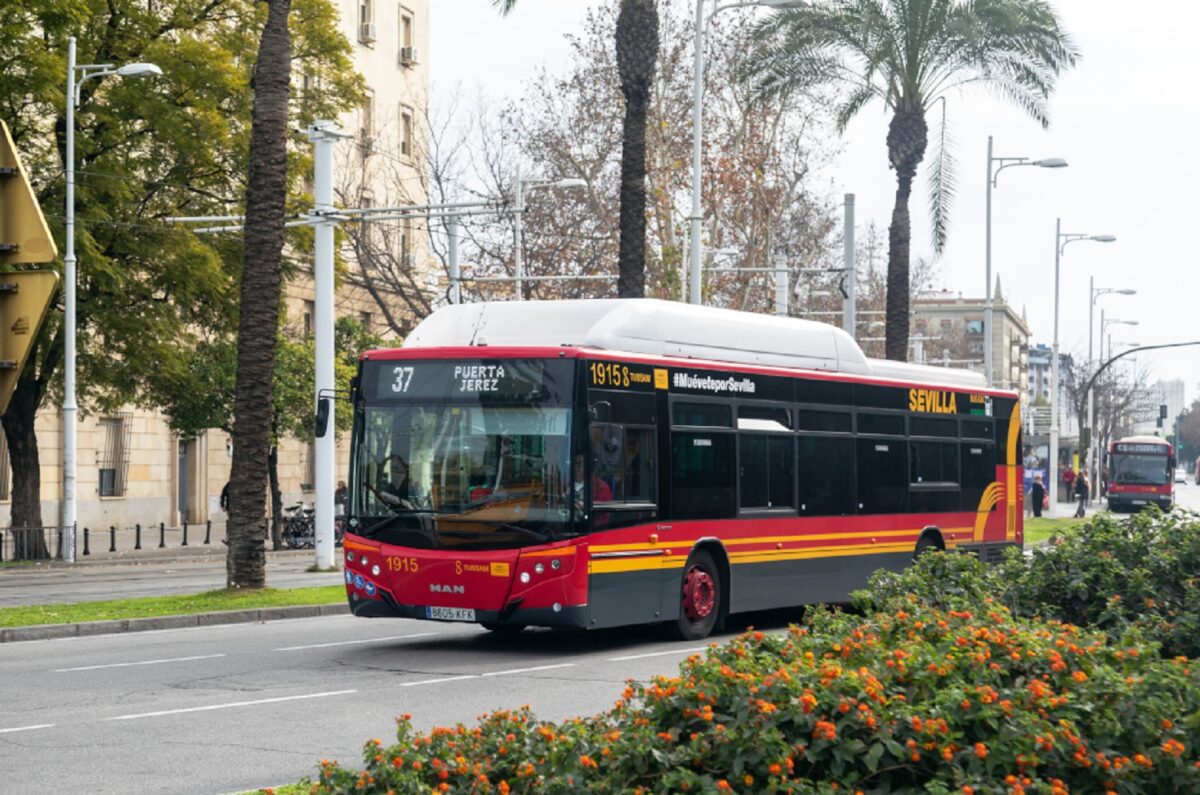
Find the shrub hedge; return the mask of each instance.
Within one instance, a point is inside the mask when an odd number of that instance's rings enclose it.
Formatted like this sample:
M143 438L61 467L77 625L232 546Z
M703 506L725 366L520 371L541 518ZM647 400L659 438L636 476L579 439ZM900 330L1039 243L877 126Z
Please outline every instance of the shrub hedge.
M1047 553L1013 557L992 573L964 555L928 555L901 575L878 575L856 601L865 616L814 609L807 626L776 635L752 631L684 661L677 676L630 684L612 709L597 716L558 723L540 721L526 708L483 715L477 724L415 732L409 716L399 718L396 743L367 742L361 771L322 761L312 793L788 792L793 793L1200 793L1200 672L1186 657L1162 656L1160 649L1193 648L1186 628L1194 626L1200 522L1192 518L1147 515L1120 522L1100 519ZM1072 617L1094 628L1063 623Z

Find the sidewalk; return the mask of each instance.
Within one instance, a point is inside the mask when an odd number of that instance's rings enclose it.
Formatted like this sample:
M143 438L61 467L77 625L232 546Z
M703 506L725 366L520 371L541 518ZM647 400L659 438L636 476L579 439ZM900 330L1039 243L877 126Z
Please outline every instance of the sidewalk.
M74 564L50 561L0 567L0 607L65 604L132 598L194 594L223 588L226 583L226 546L193 549L189 548L141 550L136 557L89 560ZM0 629L0 643L4 642L150 630L338 614L346 611L345 602L331 605L282 607L202 613L189 615L19 627ZM334 560L335 571L309 571L316 561L313 550L267 552L267 586L282 589L343 584L340 548Z

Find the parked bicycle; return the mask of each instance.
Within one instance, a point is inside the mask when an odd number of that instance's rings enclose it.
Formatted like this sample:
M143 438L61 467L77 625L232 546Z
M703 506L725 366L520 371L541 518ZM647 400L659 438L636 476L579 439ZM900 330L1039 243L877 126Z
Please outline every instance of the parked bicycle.
M285 522L282 533L282 541L285 546L291 549L297 549L312 548L315 543L315 533L314 510L312 506L306 506L303 502L299 502L294 505L283 509Z

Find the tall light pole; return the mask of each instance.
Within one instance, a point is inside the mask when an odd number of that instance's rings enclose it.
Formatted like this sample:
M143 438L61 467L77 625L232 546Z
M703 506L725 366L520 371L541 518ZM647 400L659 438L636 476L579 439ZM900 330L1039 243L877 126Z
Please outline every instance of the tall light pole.
M682 292L692 304L700 304L702 299L701 228L702 215L701 204L702 99L706 16L704 12L706 0L696 0L694 56L692 124L693 129L691 210L690 214L689 253L691 288ZM803 8L809 4L804 0L743 0L721 4L714 1L715 5L707 20L722 10L759 6L782 10Z
M1088 389L1087 400L1087 424L1090 434L1088 449L1088 461L1092 476L1093 483L1099 483L1099 455L1098 440L1096 432L1095 399L1094 389ZM1094 362L1093 353L1094 312L1097 299L1101 296L1107 294L1122 295L1134 295L1138 291L1128 288L1095 288L1093 275L1089 280L1089 338L1088 357L1089 365Z
M1052 498L1050 502L1050 518L1057 518L1059 470L1058 463L1059 421L1060 404L1059 389L1059 312L1060 266L1061 255L1067 244L1083 240L1106 243L1116 241L1115 235L1093 235L1061 232L1061 218L1057 218L1056 224L1054 290L1054 314L1051 371L1051 419L1048 475L1053 477Z
M561 188L565 189L586 187L586 180L579 178L566 178L557 180L541 179L522 179L519 161L516 168L515 193L513 212L515 216L514 243L514 271L516 300L523 300L523 263L522 259L523 235L524 193L527 185L529 191L538 188Z
M68 40L68 74L65 117L66 135L65 147L66 205L64 273L64 393L62 406L63 422L63 487L62 524L64 528L63 558L72 563L75 559L75 542L73 530L77 516L76 478L77 422L76 370L76 297L77 263L75 252L75 194L74 117L80 98L80 90L85 80L113 75L124 77L160 76L162 72L158 66L148 63L133 63L117 67L113 64L76 64L76 38L71 36Z
M984 339L985 366L987 385L992 386L994 382L993 374L994 342L992 283L991 243L992 239L992 191L996 187L999 173L1005 168L1017 166L1034 166L1044 168L1060 168L1068 166L1067 161L1061 158L1050 158L1033 160L1023 157L997 157L993 155L993 137L989 135L987 145L986 233L985 278L985 300ZM996 163L1000 166L993 170Z

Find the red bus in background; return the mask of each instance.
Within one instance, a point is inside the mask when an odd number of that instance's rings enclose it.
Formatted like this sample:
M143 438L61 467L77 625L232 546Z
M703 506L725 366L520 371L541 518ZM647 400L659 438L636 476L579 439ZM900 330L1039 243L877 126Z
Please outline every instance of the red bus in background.
M1022 541L1020 416L1017 394L986 389L980 374L867 359L849 335L826 324L643 299L460 304L439 309L412 331L403 348L365 353L352 392L354 411L345 557L346 590L354 615L476 622L493 631L518 631L528 625L591 629L662 621L683 638L703 638L729 613L847 599L878 568L900 569L926 548L971 550L990 563Z
M1174 480L1175 458L1172 446L1162 438L1154 436L1132 436L1112 442L1109 447L1109 477L1106 497L1111 511L1136 511L1152 503L1167 511L1174 503Z

